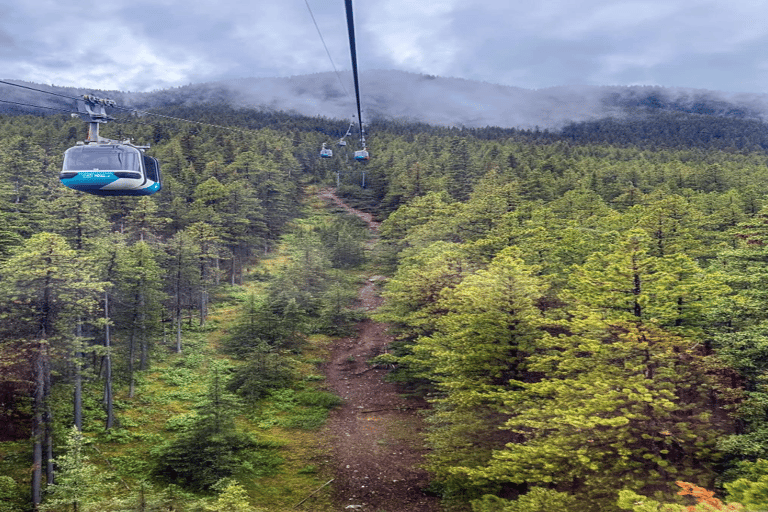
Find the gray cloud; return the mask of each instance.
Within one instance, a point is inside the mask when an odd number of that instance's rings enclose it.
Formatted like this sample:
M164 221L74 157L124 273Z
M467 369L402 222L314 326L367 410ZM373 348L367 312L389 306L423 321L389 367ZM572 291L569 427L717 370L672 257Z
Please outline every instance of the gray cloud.
M763 54L768 38L768 6L761 0L574 0L542 0L535 3L506 0L376 0L355 1L359 61L362 69L390 69L477 80L534 89L565 85L626 85L641 84L698 88L738 92L767 92L768 58ZM22 1L0 0L0 77L61 85L143 91L223 79L290 76L330 71L332 67L303 1L257 2L242 0L106 0L92 4L63 0ZM308 0L336 66L347 73L350 66L343 3L339 0Z

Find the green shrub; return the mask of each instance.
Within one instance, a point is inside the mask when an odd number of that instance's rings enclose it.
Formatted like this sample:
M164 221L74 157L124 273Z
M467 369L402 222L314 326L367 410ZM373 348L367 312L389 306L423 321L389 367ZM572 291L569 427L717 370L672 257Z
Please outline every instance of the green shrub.
M320 407L330 409L339 405L342 403L341 398L334 394L326 391L312 390L308 390L297 393L295 398L296 402L300 405L312 407Z

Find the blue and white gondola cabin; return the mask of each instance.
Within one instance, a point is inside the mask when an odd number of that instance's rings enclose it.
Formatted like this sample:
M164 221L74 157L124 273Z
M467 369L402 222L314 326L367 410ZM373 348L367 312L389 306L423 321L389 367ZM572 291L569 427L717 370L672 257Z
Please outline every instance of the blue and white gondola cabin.
M138 148L129 144L113 143L103 144L82 144L68 149L65 153L60 179L64 185L75 190L102 196L137 196L154 194L162 188L159 162L154 158L146 155Z

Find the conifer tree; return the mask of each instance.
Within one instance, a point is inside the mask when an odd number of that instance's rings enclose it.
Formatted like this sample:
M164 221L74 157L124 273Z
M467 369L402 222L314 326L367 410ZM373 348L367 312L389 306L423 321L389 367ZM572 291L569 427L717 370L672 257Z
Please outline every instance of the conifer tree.
M0 292L8 305L5 313L14 320L10 322L20 328L12 335L16 338L34 340L38 348L33 364L35 379L33 441L35 457L32 484L33 504L38 505L41 499L41 477L44 463L49 483L53 481L51 428L52 424L51 411L48 399L50 392L51 344L61 346L72 338L78 318L88 318L95 306L96 295L102 290L102 285L95 280L90 270L69 246L62 236L50 233L40 233L30 238L0 268L0 274L4 277L0 287Z
M219 283L219 250L220 238L214 227L202 221L193 224L185 230L194 248L196 259L197 275L195 284L197 288L199 315L199 322L201 326L205 324L207 316L208 306L211 289Z
M196 416L190 425L177 438L166 445L157 458L154 473L157 477L192 489L209 490L220 480L232 476L237 470L246 470L250 463L245 462L258 457L258 450L271 450L272 444L258 441L249 435L238 431L234 420L239 404L235 397L226 391L226 384L222 375L222 368L214 367L206 395L197 407ZM252 470L268 473L268 467L254 468L251 464ZM266 464L274 464L277 459L273 459Z
M719 379L725 372L705 350L702 323L726 290L715 276L706 274L683 256L659 258L649 255L647 235L633 230L609 255L596 254L574 272L570 290L565 295L569 301L570 320L559 327L566 332L549 339L527 358L527 370L541 377L533 382L520 381L503 394L504 408L509 417L503 426L518 438L496 452L486 468L466 469L466 474L476 483L555 485L579 496L582 501L604 506L614 499L610 490L624 487L636 490L655 489L677 479L706 479L711 485L717 440L731 428L729 418L718 411L729 404L727 381Z
M123 250L118 259L116 273L120 300L119 315L122 320L123 329L128 333L128 354L127 363L130 388L129 395L133 397L135 363L138 358L138 370L146 370L149 366L149 351L151 336L157 331L161 317L161 304L164 297L162 290L162 273L155 252L147 242L140 241Z
M722 440L721 446L734 461L751 460L768 457L768 445L765 440L768 429L766 418L767 405L768 359L768 316L765 306L768 300L768 213L764 210L747 221L740 224L735 231L736 248L722 250L713 266L722 274L727 284L733 289L734 293L710 318L717 327L717 332L714 338L714 346L720 356L737 371L745 382L743 386L746 396L737 413L737 417L744 425L743 430Z
M76 512L94 510L90 505L99 500L107 488L103 471L90 461L85 451L86 445L83 434L77 427L73 426L68 432L65 451L56 459L57 475L56 481L47 488L48 496L40 510L60 510L63 506Z
M176 342L176 353L182 353L182 314L185 307L191 309L193 302L193 291L199 281L198 256L193 239L187 230L176 233L166 246L166 250L168 254L166 278L166 287L170 290L171 302L169 309L173 311L173 319Z
M492 448L501 448L507 437L497 429L503 422L499 397L507 390L509 381L523 381L527 379L526 358L537 346L542 333L539 329L540 314L535 305L541 294L541 284L533 275L536 270L524 264L515 248L510 247L500 252L485 269L469 274L453 289L444 289L438 304L447 312L436 320L436 333L416 339L412 348L412 354L402 357L403 362L418 369L418 375L433 380L436 390L435 409L428 420L432 426L427 438L431 446L430 467L440 478L450 480L456 466L476 466L486 463Z

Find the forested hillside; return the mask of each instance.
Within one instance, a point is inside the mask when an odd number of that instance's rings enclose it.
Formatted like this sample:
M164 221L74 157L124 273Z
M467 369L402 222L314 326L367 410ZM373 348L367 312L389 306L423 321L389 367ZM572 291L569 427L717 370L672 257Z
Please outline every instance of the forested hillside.
M149 142L167 180L161 193L142 199L99 198L72 192L57 182L63 150L86 137L84 123L63 117L4 116L0 118L0 337L3 443L0 447L0 510L29 510L31 501L53 510L157 510L279 510L274 474L314 477L317 468L291 468L270 428L319 424L335 398L317 388L318 335L337 335L349 318L349 270L363 263L359 226L345 220L306 214L304 190L313 185L335 185L348 201L382 219L378 266L388 269L384 309L377 316L398 336L389 353L379 357L405 389L428 399L430 492L441 494L447 511L656 510L651 503L694 504L709 488L721 498L757 511L767 508L766 301L768 157L763 123L680 113L570 126L561 132L485 128L474 130L381 122L369 126L371 161L358 165L340 148L332 159L318 159L318 148L343 136L347 122L214 107L162 110L165 115L231 126L232 130L171 120L131 119L105 126L103 136ZM226 334L209 313L218 303L233 307ZM165 414L160 431L137 419L144 408ZM84 460L83 454L108 453L97 462ZM151 385L159 372L166 389Z
M85 123L59 117L5 117L0 120L1 257L0 262L2 395L1 510L30 510L32 502L52 510L122 510L154 503L150 509L202 510L206 502L188 492L228 495L226 476L269 478L282 465L278 439L242 430L244 421L258 432L261 423L321 426L325 411L339 399L311 386L318 369L304 360L319 357L304 342L306 332L332 334L345 327L343 306L350 300L344 276L336 270L355 263L360 252L359 227L342 219L306 219L290 240L283 240L288 224L302 215L303 187L321 179L323 170L315 163L320 136L312 130L293 133L271 129L223 128L171 121L149 124L136 120L105 126L102 135L117 139L127 137L152 145L151 153L161 161L165 184L160 195L140 198L104 198L73 192L58 181L64 149L85 138ZM279 243L283 260L292 250L298 254L268 272L259 260L273 256ZM210 309L228 306L227 332L220 332L221 318L210 318ZM271 392L271 412L257 413L258 401ZM309 486L319 477L315 469L302 473ZM204 108L195 117L204 123ZM245 492L237 486L229 493Z

